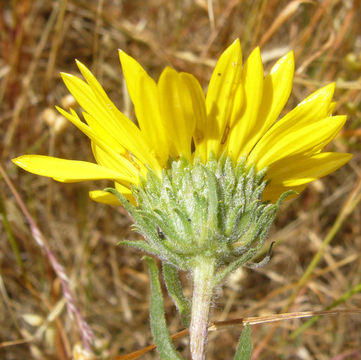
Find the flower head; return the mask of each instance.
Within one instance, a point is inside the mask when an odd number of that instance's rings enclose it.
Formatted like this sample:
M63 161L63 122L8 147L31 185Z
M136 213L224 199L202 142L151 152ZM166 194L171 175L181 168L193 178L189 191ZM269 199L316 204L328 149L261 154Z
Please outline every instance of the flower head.
M313 93L286 115L277 120L291 93L294 71L294 60L292 52L282 57L265 77L259 48L255 49L243 65L240 41L236 40L220 57L214 70L205 96L201 86L193 75L166 67L157 83L149 76L137 61L120 50L119 54L129 94L133 102L138 126L117 109L94 76L82 63L76 62L86 82L71 74L62 74L64 82L83 110L84 123L74 110L56 109L90 138L93 153L97 164L83 161L69 160L37 155L24 155L12 160L20 167L36 174L51 177L58 181L67 182L102 179L114 180L117 190L129 199L133 198L131 190L132 185L138 186L150 169L161 178L162 169L170 169L172 161L183 158L192 163L198 159L205 164L211 159L227 155L236 165L242 158L249 166L254 166L257 172L267 168L266 177L268 183L263 193L263 199L275 202L282 193L290 189L301 192L309 182L331 173L350 160L351 155L344 153L322 152L323 148L336 136L346 121L346 116L331 116L335 105L332 99L335 86L330 84ZM119 203L113 194L98 190L90 192L91 199L111 204Z

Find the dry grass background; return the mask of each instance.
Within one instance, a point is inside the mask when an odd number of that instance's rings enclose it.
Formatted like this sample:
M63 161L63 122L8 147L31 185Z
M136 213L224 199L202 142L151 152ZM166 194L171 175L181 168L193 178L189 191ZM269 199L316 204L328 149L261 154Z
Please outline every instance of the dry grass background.
M79 307L96 335L96 347L100 358L113 359L152 343L148 322L149 283L147 270L138 251L115 245L121 239L138 237L128 228L131 222L124 211L94 203L88 199L87 190L104 187L106 183L61 184L26 173L12 165L10 159L24 153L50 154L71 159L92 160L88 140L75 128L53 117L54 104L74 105L58 75L60 71L78 73L73 59L78 58L93 70L119 108L132 115L132 109L125 94L117 50L121 48L139 60L155 78L166 65L194 73L205 87L216 59L229 43L239 36L245 56L259 43L267 71L276 59L291 49L295 49L296 71L294 90L287 106L288 110L310 92L331 81L336 81L337 114L348 114L347 126L330 148L356 154L350 164L328 177L312 184L298 199L288 202L279 214L270 238L277 242L271 262L261 269L239 271L218 291L211 318L217 320L266 315L289 311L323 310L341 298L336 309L361 309L361 217L360 206L361 158L360 154L361 120L361 53L360 2L349 0L288 1L278 0L148 0L0 0L0 108L1 164L17 188L68 276ZM14 200L14 196L4 181L0 181L1 210L0 235L0 359L69 359L74 345L80 341L79 329L66 311L59 279L52 270L47 258L32 237L27 223ZM295 338L290 335L306 321L300 319L253 326L254 359L361 359L361 314L337 314L323 318ZM232 359L241 327L233 327L210 333L208 359ZM169 327L173 334L181 329L174 307L167 297L166 308ZM299 282L318 250L321 256L307 281ZM187 358L187 339L183 338L175 342ZM142 356L145 360L158 358L154 351ZM186 292L190 294L189 278L183 276Z

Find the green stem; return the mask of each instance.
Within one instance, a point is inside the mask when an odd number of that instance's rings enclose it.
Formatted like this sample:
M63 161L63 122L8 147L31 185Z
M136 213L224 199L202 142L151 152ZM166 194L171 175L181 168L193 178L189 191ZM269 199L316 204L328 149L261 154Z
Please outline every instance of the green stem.
M213 259L205 258L200 258L193 270L193 293L190 332L190 347L192 358L192 360L204 360L205 358L208 330L207 331L209 313L213 291L213 282L215 267L215 262Z

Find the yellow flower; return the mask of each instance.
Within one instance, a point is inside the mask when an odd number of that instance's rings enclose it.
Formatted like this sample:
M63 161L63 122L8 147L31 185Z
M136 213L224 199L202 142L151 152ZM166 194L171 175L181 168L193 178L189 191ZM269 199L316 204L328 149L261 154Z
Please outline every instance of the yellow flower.
M131 198L131 184L138 185L141 177L146 175L148 167L161 176L162 169L167 168L171 159L177 159L182 156L191 161L197 157L206 163L212 153L217 157L225 152L235 162L244 157L259 170L268 167L266 177L269 181L263 196L264 200L276 201L281 193L290 189L301 192L308 183L334 171L349 161L352 155L345 153L322 152L323 148L336 136L346 121L346 116L331 116L335 105L332 101L335 85L330 84L313 93L286 115L277 120L291 93L294 71L294 59L292 51L280 59L265 78L259 47L255 48L243 66L240 42L236 40L220 57L213 72L206 96L196 78L190 74L177 71L168 67L163 71L157 83L150 77L136 60L120 50L119 55L129 93L134 105L138 126L118 110L90 71L82 63L76 62L86 82L71 74L62 74L64 82L83 110L84 123L72 108L70 112L57 108L62 114L90 138L93 153L97 164L81 161L60 159L41 155L23 155L13 160L15 164L35 174L51 177L58 181L67 182L102 179L113 180L118 191ZM112 194L98 190L90 192L91 199L112 204L119 203Z

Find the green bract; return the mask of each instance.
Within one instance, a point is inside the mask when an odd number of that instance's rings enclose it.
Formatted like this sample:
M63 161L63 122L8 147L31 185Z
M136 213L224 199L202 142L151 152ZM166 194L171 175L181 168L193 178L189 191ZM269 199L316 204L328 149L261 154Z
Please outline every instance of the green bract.
M151 169L146 178L141 181L141 186L131 189L138 205L133 205L114 189L107 189L119 198L136 222L134 227L147 241L123 241L122 243L136 247L158 256L164 261L182 270L192 270L202 258L213 259L216 265L217 281L221 280L228 273L251 259L262 245L281 202L290 192L283 194L275 205L262 201L262 194L266 184L264 180L266 170L256 173L253 167L247 166L244 160L239 161L235 167L229 157L224 156L217 160L213 157L205 164L198 160L191 163L185 159L171 162L169 169L163 171L161 180Z

